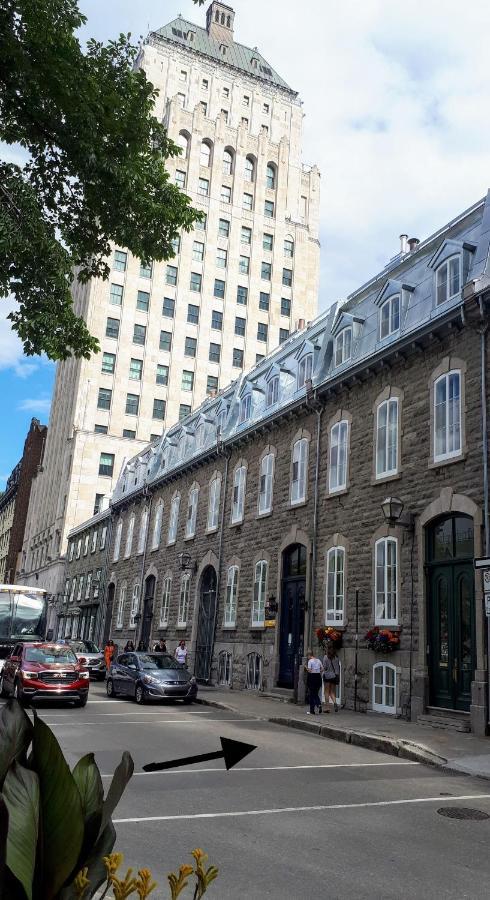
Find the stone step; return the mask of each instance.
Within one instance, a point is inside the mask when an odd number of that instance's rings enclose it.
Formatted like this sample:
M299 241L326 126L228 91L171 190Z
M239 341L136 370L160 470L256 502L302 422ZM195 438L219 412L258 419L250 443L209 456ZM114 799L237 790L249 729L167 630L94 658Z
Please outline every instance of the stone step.
M269 691L263 691L259 692L258 696L265 699L269 699L278 700L285 703L294 703L294 691L291 689L280 688L278 687L272 689Z
M418 724L448 731L454 731L464 733L469 733L471 729L469 718L463 716L451 715L442 715L438 713L436 714L424 714L417 717Z

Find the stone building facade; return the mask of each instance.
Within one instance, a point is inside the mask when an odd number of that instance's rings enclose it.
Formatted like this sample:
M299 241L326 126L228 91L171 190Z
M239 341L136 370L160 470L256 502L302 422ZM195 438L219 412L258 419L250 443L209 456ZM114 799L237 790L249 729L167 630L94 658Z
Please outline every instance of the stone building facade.
M301 156L303 108L299 97L261 55L234 40L234 10L215 1L209 5L206 29L179 18L146 37L136 63L159 90L154 114L165 123L170 137L181 147L182 155L167 162L171 177L185 191L205 218L176 242L174 259L145 266L122 247L114 247L109 280L74 285L74 307L100 342L102 352L86 359L58 363L44 473L35 485L24 547L24 581L42 585L53 595L61 594L67 533L103 507L112 492L124 461L141 451L168 428L282 342L300 323L313 318L317 311L319 267L318 229L320 176L316 167L304 167Z
M119 645L129 637L148 646L163 634L171 648L182 637L189 643L190 665L200 680L269 692L278 686L302 696L302 665L308 645L318 649L317 629L334 628L341 650L340 701L350 707L415 718L432 710L460 716L478 733L486 733L488 717L487 623L484 615L481 578L474 570L474 559L489 554L487 413L487 332L489 292L490 195L421 243L414 241L374 279L294 335L278 349L168 432L163 439L127 464L115 490L111 509L112 535L108 554L106 615L112 637Z

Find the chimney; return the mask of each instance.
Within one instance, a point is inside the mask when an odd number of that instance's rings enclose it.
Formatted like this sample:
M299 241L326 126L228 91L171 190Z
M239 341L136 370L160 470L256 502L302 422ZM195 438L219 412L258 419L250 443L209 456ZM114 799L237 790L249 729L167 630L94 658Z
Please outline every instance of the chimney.
M234 9L217 0L213 0L207 10L206 17L206 28L209 36L221 44L232 43L233 39Z
M408 248L407 243L408 235L406 234L402 234L399 236L400 242L400 252L402 255L407 253L408 252Z
M209 394L210 398L215 398L217 395L217 390L216 388L212 388L211 390L210 388Z
M409 252L412 253L416 251L420 243L420 240L416 238L412 238L408 240L409 250Z
M303 318L299 318L297 324L297 330L303 330L305 327L305 319Z

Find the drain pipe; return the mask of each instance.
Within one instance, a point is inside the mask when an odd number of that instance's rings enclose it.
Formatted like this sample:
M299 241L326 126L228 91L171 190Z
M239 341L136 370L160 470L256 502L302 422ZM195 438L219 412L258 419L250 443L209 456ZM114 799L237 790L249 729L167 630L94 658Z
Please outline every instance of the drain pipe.
M481 382L481 402L482 424L482 452L483 474L484 498L484 526L485 556L489 557L490 547L489 516L489 494L488 471L488 444L487 421L487 402L486 379L486 336L488 329L488 323L484 321L484 309L481 295L478 300L482 324L480 331Z
M308 606L307 627L305 630L307 637L307 647L302 649L312 648L313 641L314 605L316 580L317 548L318 510L319 484L320 462L321 434L321 421L324 410L324 405L315 398L314 406L317 420L315 473L314 488L314 500L312 534L312 541L310 579L310 587L308 601Z
M218 607L220 599L220 590L222 566L224 526L226 499L228 475L229 462L231 451L226 451L224 455L225 457L225 463L224 476L222 480L221 488L222 506L220 520L220 530L218 552L218 568L217 575L216 596L214 618L212 629L213 640L212 647L212 651L210 663L210 669L206 683L209 684L211 679L212 661L216 636L218 613Z
M148 486L145 486L143 494L144 502L148 515L146 529L145 540L143 550L140 579L139 607L138 612L140 616L140 625L137 630L140 640L142 639L144 620L144 600L143 591L144 575L146 563L148 542L151 529L151 512L153 500L153 493L150 494L148 506L146 503L149 493ZM154 596L151 614L151 618L153 621L155 598ZM150 632L149 641L151 644L152 621L150 623Z

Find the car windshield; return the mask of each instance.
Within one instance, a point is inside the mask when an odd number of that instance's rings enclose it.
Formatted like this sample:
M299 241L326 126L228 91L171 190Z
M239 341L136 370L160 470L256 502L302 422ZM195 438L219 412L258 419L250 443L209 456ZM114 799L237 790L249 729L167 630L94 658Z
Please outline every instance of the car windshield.
M77 664L77 658L71 649L67 647L34 647L26 649L25 658L27 662L43 664Z
M71 641L70 646L76 654L91 653L99 653L101 652L97 646L91 641Z
M162 654L154 655L140 655L139 658L141 668L145 670L181 669L184 667L169 655Z

